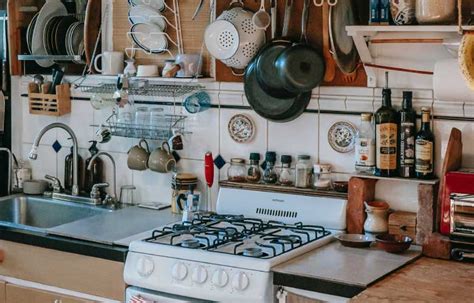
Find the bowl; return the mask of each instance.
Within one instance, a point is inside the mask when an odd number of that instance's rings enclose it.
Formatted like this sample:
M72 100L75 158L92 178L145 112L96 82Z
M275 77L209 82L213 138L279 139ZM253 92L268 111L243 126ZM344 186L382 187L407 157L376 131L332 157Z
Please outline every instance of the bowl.
M348 181L334 181L333 184L334 189L336 192L347 193L348 191Z
M392 253L400 253L407 250L411 245L413 241L410 237L401 235L388 234L384 234L382 235L378 235L376 236L376 240L378 247L379 247L387 252Z
M49 182L45 180L28 180L23 182L23 190L24 194L31 195L41 195L47 190L49 186Z
M372 236L368 235L360 234L340 234L335 236L336 240L337 238L343 246L359 248L362 248L369 247L374 240L375 240Z

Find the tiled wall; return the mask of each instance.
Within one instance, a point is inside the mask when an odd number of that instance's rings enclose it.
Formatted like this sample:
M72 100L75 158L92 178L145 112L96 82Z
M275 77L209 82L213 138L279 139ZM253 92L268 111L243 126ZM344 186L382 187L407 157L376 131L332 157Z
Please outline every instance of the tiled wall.
M244 95L242 84L229 83L204 82L215 105L222 105L196 115L189 115L186 124L187 128L192 134L185 136L185 150L179 153L182 159L179 163L180 170L194 172L203 180L203 159L205 152L212 151L215 156L219 154L228 161L233 157L248 157L250 152L258 152L263 155L267 150L273 150L280 154L290 154L295 157L299 154L310 154L313 162L319 161L332 164L335 171L349 175L353 170L353 153L341 154L333 151L327 142L327 132L331 125L338 121L347 121L358 125L359 119L358 115L324 113L329 110L344 112L372 111L380 106L381 98L380 89L358 88L338 88L324 87L315 89L309 108L312 112L306 113L294 121L282 124L267 121L250 110ZM41 128L55 121L63 122L71 126L77 134L81 154L83 158L88 158L88 141L93 138L95 128L91 126L103 123L110 113L110 110L94 111L88 101L76 100L72 101L72 114L58 118L33 115L28 114L27 98L17 96L26 91L26 86L30 78L13 78L14 152L26 160L35 136ZM144 172L131 171L126 167L127 151L139 140L114 137L111 142L98 146L101 150L110 152L115 159L118 167L117 186L132 184L136 185L135 200L142 202L169 202L171 174L158 174L150 171ZM45 174L51 174L63 179L64 159L69 150L68 145L67 134L60 130L49 132L42 140L37 161L30 162L33 172L34 178L43 178ZM436 162L439 170L451 127L457 127L463 131L464 147L464 166L474 166L474 122L459 121L435 120L434 125L436 137ZM376 194L378 198L387 200L395 209L417 211L416 183L386 181L378 183ZM229 118L238 113L245 113L252 117L256 125L257 131L255 138L249 144L237 144L228 136L227 125ZM416 108L433 105L432 90L416 90L414 94ZM454 104L444 107L435 102L434 110L436 114L459 115L458 105ZM394 102L396 106L401 103L401 90L393 90ZM166 106L165 111L182 113L181 107ZM214 183L226 177L227 166L221 170ZM52 144L57 140L63 147L57 154L53 149ZM111 164L105 159L107 170L107 179L111 180ZM215 203L218 190L216 184L211 194ZM74 96L88 96L75 89ZM179 100L152 99L155 101L183 101ZM150 142L153 148L158 147L158 142ZM86 81L98 82L97 78ZM241 106L236 109L227 106ZM201 191L205 189L201 181ZM318 115L318 109L323 112Z

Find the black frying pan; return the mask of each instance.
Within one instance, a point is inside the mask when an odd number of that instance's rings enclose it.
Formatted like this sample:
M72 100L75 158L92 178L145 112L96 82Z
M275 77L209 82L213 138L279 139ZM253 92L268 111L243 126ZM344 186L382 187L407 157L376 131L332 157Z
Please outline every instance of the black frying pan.
M310 91L319 85L323 79L325 72L325 63L320 53L308 44L306 35L309 11L310 0L305 0L304 4L302 18L302 26L301 41L291 47L284 50L278 57L275 62L275 67L278 72L284 90L293 93L300 93Z
M299 94L293 97L274 97L265 91L263 87L261 87L257 78L257 69L256 58L250 62L245 71L244 84L245 94L250 105L255 112L264 118L276 122L287 122L295 119L301 115L308 105L311 99L311 91Z

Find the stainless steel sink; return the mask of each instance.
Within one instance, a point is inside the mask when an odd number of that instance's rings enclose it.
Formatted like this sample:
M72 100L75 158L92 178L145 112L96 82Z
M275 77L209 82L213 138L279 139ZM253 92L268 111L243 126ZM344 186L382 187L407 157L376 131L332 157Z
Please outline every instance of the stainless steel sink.
M8 197L0 200L0 226L7 226L38 231L44 231L49 228L57 226L112 211L112 210L104 208L62 201L39 197L15 196L17 197Z

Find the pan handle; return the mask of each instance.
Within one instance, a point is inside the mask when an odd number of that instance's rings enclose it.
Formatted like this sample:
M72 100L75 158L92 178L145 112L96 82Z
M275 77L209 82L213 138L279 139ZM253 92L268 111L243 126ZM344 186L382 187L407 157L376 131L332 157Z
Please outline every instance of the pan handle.
M301 36L300 40L302 41L300 42L306 42L307 44L307 25L309 17L309 10L310 0L304 0L304 3L302 15Z
M230 67L231 71L234 76L241 77L245 75L245 71L241 73L235 71L234 68Z

